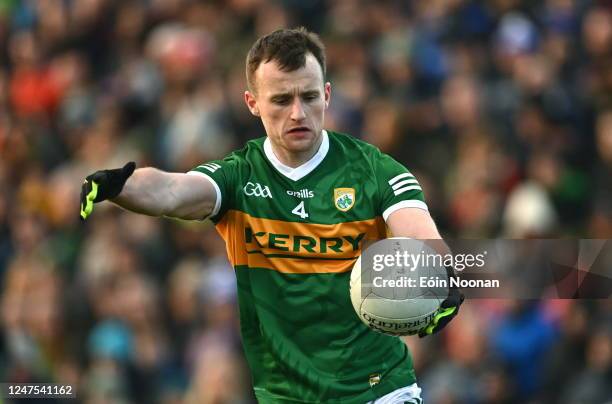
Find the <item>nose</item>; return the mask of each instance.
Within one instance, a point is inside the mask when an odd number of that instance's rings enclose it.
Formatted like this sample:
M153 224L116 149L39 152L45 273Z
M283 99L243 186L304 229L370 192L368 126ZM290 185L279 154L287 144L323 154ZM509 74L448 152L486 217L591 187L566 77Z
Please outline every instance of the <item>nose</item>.
M305 113L301 100L297 97L296 96L291 106L291 119L295 121L302 121L305 117Z

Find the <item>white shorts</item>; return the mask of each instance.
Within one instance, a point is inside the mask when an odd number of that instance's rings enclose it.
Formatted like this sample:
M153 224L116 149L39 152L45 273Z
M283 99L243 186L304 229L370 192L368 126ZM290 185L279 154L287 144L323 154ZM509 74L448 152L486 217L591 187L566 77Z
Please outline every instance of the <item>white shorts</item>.
M421 404L424 402L420 396L421 390L415 382L412 385L398 389L379 398L374 401L369 402L368 404Z

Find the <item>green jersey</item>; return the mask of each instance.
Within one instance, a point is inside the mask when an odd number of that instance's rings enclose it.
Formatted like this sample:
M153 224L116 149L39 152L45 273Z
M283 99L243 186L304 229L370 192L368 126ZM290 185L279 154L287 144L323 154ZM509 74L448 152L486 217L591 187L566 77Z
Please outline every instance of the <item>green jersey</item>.
M261 403L364 403L416 382L409 350L399 338L378 333L361 323L351 304L349 293L350 271L366 239L386 238L385 220L395 210L406 207L427 209L419 183L406 168L371 145L344 134L323 131L321 148L309 161L297 168L286 167L276 158L266 137L249 141L242 150L234 152L224 159L208 162L193 169L189 174L206 176L213 184L217 193L217 202L210 217L226 243L228 257L236 271L241 329L244 349L251 371L256 396Z

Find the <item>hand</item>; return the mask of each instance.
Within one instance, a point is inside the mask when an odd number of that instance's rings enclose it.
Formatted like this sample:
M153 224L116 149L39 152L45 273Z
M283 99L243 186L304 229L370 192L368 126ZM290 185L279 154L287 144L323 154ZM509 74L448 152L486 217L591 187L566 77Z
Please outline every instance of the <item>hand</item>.
M438 312L428 326L422 329L419 333L420 338L437 333L447 325L458 313L460 307L464 300L464 296L458 287L451 287L447 298L442 302L438 311ZM453 269L447 266L447 272L449 277L454 276Z
M123 168L97 171L91 175L87 176L82 186L80 198L81 199L80 208L80 216L81 220L85 220L93 212L93 204L99 202L117 197L121 192L128 178L132 175L136 166L134 162L129 162Z

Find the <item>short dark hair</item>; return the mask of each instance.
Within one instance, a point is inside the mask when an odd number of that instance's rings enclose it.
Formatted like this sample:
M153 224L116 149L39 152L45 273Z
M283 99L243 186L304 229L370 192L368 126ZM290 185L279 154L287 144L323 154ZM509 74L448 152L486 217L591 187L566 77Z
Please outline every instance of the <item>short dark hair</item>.
M325 77L326 72L325 49L323 44L317 34L310 32L303 27L292 29L283 29L277 30L258 39L254 44L248 53L246 61L246 77L248 86L251 90L255 90L255 72L261 63L266 63L272 60L276 61L282 71L290 72L305 66L307 53L311 53L315 57L322 69L323 77Z

